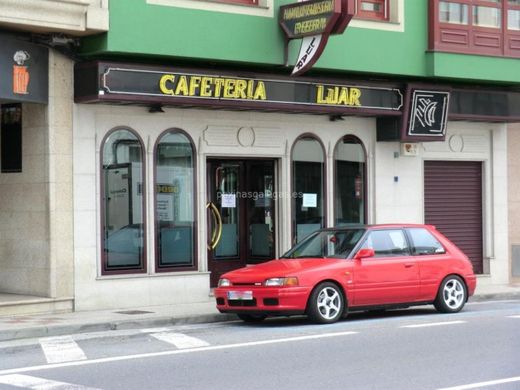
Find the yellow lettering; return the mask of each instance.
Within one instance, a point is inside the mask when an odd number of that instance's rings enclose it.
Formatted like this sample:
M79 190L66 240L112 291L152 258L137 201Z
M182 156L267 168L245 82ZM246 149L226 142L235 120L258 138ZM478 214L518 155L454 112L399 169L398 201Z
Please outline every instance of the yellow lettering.
M167 82L173 83L175 79L175 75L163 75L160 80L159 87L160 85L160 91L164 94L170 95L174 95L174 93L173 89L167 86Z
M189 91L188 89L188 85L186 76L180 76L177 85L175 92L175 95L179 95L188 96Z
M350 104L349 99L348 88L345 87L341 87L341 90L340 90L338 99L337 104L348 105Z
M190 78L189 89L189 96L195 96L196 94L197 88L200 87L201 79L201 77L199 76L193 76Z
M224 93L223 97L226 98L233 98L234 96L233 92L235 85L236 80L232 79L225 79L224 86Z
M324 86L322 85L318 85L317 96L317 103L320 104L326 104L327 102L324 97Z
M258 99L262 100L266 100L266 92L265 85L263 81L258 81L258 82L253 98L254 100L258 100Z
M205 97L210 97L211 95L211 86L212 78L210 77L202 77L201 82L200 96Z
M221 97L221 94L222 88L224 84L224 80L225 79L217 78L215 80L215 97Z
M238 79L240 80L236 80L235 93L235 98L245 99L247 98L246 93L247 84L246 80L244 80Z
M351 88L350 91L350 105L359 106L361 106L360 100L359 100L361 96L361 90L357 88Z

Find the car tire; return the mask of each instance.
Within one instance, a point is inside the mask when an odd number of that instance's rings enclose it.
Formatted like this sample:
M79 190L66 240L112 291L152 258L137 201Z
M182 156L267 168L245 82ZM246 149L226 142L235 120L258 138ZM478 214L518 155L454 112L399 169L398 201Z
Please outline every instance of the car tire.
M237 315L242 321L250 323L257 323L261 322L266 319L267 315L259 314L237 314Z
M316 323L326 324L336 322L343 316L345 305L345 300L342 291L336 284L329 282L322 282L312 292L309 299L307 307L307 314L310 320Z
M435 308L440 312L445 313L455 313L460 311L464 306L468 298L466 285L460 277L456 275L450 275L443 280L439 288L434 304Z

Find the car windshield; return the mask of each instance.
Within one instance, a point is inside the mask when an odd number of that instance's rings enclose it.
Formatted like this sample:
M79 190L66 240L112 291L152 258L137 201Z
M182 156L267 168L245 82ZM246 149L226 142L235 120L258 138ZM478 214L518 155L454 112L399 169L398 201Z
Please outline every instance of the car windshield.
M350 229L325 230L314 232L282 256L282 258L347 258L350 253L364 234L365 229L359 228L354 228Z

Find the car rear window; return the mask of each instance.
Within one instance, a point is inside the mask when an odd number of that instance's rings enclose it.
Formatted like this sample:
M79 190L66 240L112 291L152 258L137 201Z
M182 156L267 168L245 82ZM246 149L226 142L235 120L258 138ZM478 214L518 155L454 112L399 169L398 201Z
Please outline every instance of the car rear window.
M427 229L423 228L409 228L407 230L410 236L412 243L412 254L417 255L425 255L444 254L446 251L442 245Z

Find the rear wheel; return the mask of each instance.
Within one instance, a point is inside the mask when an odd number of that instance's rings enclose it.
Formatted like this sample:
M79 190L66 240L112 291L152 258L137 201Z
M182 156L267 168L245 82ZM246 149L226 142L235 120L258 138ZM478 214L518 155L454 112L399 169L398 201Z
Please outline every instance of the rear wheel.
M437 310L444 313L452 313L459 312L464 306L467 300L467 290L464 281L459 276L451 275L444 279L440 286L434 305Z
M309 299L307 311L308 316L313 322L320 323L332 323L338 321L341 317L344 311L345 304L343 295L340 289L336 284L329 282L325 282L318 285L313 291Z
M237 315L242 321L250 323L258 323L263 321L267 316L268 315L258 314L237 314Z

